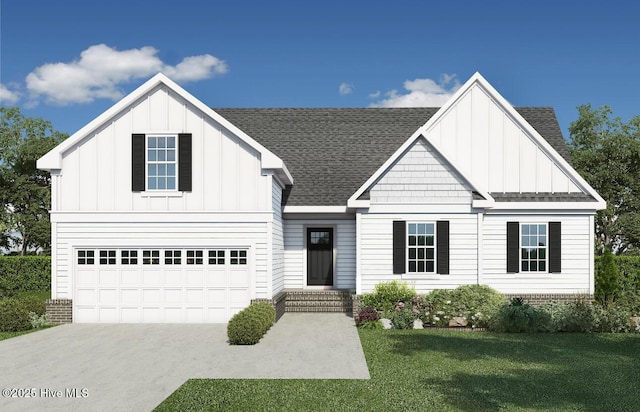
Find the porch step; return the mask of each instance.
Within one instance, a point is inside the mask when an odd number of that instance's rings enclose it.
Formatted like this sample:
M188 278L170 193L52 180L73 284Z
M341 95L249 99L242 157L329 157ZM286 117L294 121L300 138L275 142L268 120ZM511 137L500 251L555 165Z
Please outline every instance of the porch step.
M352 291L348 290L286 290L287 295L285 305L285 312L330 312L347 313L351 314L352 310Z

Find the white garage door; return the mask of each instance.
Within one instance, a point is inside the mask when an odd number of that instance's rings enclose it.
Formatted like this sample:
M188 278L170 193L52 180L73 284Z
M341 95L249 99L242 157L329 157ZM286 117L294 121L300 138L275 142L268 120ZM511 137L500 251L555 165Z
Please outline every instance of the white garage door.
M74 322L94 323L226 323L232 315L249 305L251 297L251 284L249 248L168 249L154 248L105 249L84 248L75 250L75 291L73 301L74 312L73 316Z

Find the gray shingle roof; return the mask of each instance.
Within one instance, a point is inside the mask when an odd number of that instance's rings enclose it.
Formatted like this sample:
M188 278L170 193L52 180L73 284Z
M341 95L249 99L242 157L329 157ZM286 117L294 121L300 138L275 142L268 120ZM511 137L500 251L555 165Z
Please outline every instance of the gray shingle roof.
M438 108L226 108L214 110L282 159L287 166L294 179L294 186L285 191L283 203L292 206L344 206L349 198L417 129L423 125L437 112ZM554 112L552 108L515 108L568 162L568 152Z

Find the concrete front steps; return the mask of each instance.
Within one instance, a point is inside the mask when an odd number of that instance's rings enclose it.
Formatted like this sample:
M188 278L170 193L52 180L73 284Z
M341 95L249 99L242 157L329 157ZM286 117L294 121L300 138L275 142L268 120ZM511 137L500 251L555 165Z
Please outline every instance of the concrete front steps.
M286 293L285 308L285 312L321 312L344 313L351 315L353 310L352 295L354 292L350 290L294 290L288 289L284 291Z

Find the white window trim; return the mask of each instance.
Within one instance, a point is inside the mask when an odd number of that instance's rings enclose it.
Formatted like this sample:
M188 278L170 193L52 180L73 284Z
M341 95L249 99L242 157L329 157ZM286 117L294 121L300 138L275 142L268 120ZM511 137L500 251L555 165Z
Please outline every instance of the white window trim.
M435 221L406 221L406 226L405 230L406 236L406 242L405 249L406 247L405 260L405 273L402 277L409 279L412 277L424 278L424 276L434 276L439 275L437 272L437 225ZM434 270L431 272L413 272L409 271L409 248L412 247L409 243L409 224L429 224L433 225L434 239L433 249L434 251ZM426 245L423 247L431 247ZM412 246L417 247L418 245Z
M149 193L147 197L153 197L172 196L178 193L180 197L183 194L178 190L179 184L179 155L178 150L179 142L179 138L178 134L164 133L154 133L150 134L145 134L145 192ZM149 180L148 167L150 163L148 153L149 155L149 138L163 137L175 137L175 159L173 162L175 165L175 189L149 189ZM171 162L165 160L164 162L165 166ZM151 164L159 164L157 160Z
M542 275L549 274L549 233L548 222L519 222L519 247L518 251L519 263L519 271L517 275L525 274L524 275L532 274L530 275ZM530 271L532 270L524 271L522 269L522 251L523 247L522 242L523 231L522 229L523 225L534 225L538 226L545 225L545 230L546 244L544 247L546 252L544 260L545 262L545 271Z

